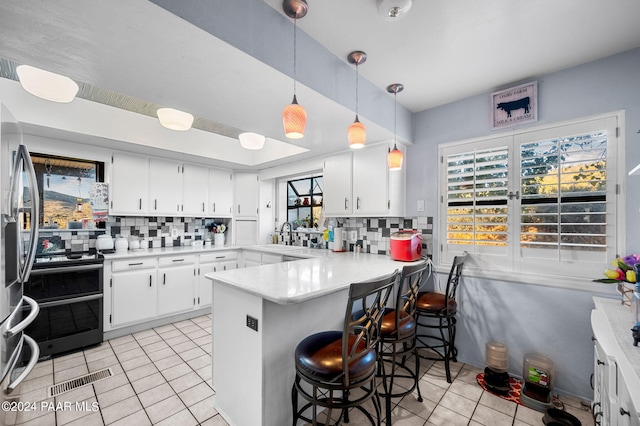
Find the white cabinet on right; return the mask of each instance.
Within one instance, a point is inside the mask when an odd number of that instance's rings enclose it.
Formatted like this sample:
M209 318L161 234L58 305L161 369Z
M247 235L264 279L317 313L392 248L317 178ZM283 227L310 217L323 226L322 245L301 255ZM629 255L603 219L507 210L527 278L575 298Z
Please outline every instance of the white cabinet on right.
M631 312L617 300L594 297L596 309L592 310L591 319L594 341L594 369L593 380L594 398L592 410L596 424L600 426L640 426L640 369L638 362L638 348L633 346L630 329L633 324Z
M327 158L324 164L323 181L324 179L323 200L325 216L353 216L368 217L372 216L381 217L399 217L404 216L405 206L405 180L406 173L404 167L398 171L389 171L387 164L388 146L383 144L368 148Z

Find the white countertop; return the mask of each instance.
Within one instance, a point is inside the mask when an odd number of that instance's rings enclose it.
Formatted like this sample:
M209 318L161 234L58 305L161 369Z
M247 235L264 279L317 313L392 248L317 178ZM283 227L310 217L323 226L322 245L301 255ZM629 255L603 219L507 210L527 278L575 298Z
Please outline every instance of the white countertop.
M326 252L329 250L321 249L312 249L296 246L291 246L271 244L269 245L250 245L246 246L226 245L222 246L214 245L210 247L198 246L182 246L155 248L129 250L117 251L113 253L103 254L105 260L109 261L111 260L128 259L141 257L171 255L192 254L199 254L218 251L241 250L256 251L294 256L299 257L312 257L323 256L322 252Z
M287 255L305 255L314 257L300 260L211 273L205 276L219 284L227 285L247 292L278 304L291 304L298 303L345 289L352 283L380 277L411 263L394 261L387 256L381 255L347 252L333 252L329 250L300 249L296 250L269 250L269 246L262 246L265 251Z
M640 377L640 346L633 346L633 341L631 329L635 324L631 308L627 306L622 306L619 299L612 299L608 298L594 297L594 303L597 309L601 309L605 314L611 326L611 329L620 348L625 356L629 361L638 377Z

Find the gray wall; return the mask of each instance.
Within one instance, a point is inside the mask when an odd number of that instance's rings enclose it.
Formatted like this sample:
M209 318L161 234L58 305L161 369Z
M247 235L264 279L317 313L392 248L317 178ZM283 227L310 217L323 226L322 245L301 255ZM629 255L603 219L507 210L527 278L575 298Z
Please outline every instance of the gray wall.
M484 344L495 339L504 342L510 350L510 373L521 376L523 354L530 351L537 351L551 358L556 366L555 388L559 391L571 393L587 398L593 397L589 379L593 369L590 317L593 293L467 277L461 285L460 298L461 308L458 339L459 360L480 367L484 367ZM587 64L531 79L538 81L539 121L530 126L540 125L619 110L625 110L625 148L626 152L625 173L640 162L640 134L640 80L637 76L640 69L640 48ZM487 93L415 114L415 144L408 147L407 164L407 215L433 216L437 224L437 152L438 144L505 132L490 130L490 94ZM623 197L626 201L627 232L626 253L640 252L640 234L634 225L640 217L640 197L636 197L640 176L623 181ZM437 259L438 244L437 225L434 225L434 255ZM416 212L416 200L426 200L424 212Z

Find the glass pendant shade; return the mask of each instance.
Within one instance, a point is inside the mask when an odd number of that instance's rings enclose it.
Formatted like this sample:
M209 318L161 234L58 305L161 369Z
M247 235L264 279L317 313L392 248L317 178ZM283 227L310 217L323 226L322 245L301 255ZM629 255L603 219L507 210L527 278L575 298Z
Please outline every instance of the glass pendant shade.
M350 125L348 129L348 133L349 147L353 149L359 149L364 147L366 138L366 129L364 125L359 120L357 115L355 121Z
M388 154L387 161L389 170L392 171L401 170L403 162L403 154L394 143L394 148Z
M168 129L179 131L186 131L190 129L194 120L194 116L192 114L171 108L159 108L157 111L158 118L162 126Z
M244 132L246 133L241 133L238 137L241 146L246 149L251 150L259 150L263 148L265 143L266 137L262 135L256 133L250 132Z
M299 139L303 137L306 125L307 117L305 109L300 105L298 103L295 94L292 103L284 108L282 115L284 129L286 137L293 139Z
M74 100L79 88L76 82L65 76L57 74L27 65L19 65L16 70L19 80L24 90L33 95L46 100L61 103L68 103Z

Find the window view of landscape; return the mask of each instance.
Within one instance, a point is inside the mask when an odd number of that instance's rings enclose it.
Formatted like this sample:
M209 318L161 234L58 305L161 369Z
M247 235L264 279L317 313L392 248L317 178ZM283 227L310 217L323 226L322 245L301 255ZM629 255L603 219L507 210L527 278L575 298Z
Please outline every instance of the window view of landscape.
M519 144L519 159L515 173L520 177L517 191L509 190L509 150L507 146L447 155L447 244L486 246L507 246L509 239L509 221L510 207L519 211L519 239L521 248L541 248L600 251L606 251L606 169L607 139L606 132L596 132L583 135Z
M68 229L85 227L88 222L92 220L92 211L89 199L89 192L92 184L97 182L98 168L98 163L89 161L50 156L32 153L31 157L36 173L40 195L41 210L40 217L40 222L43 229Z

